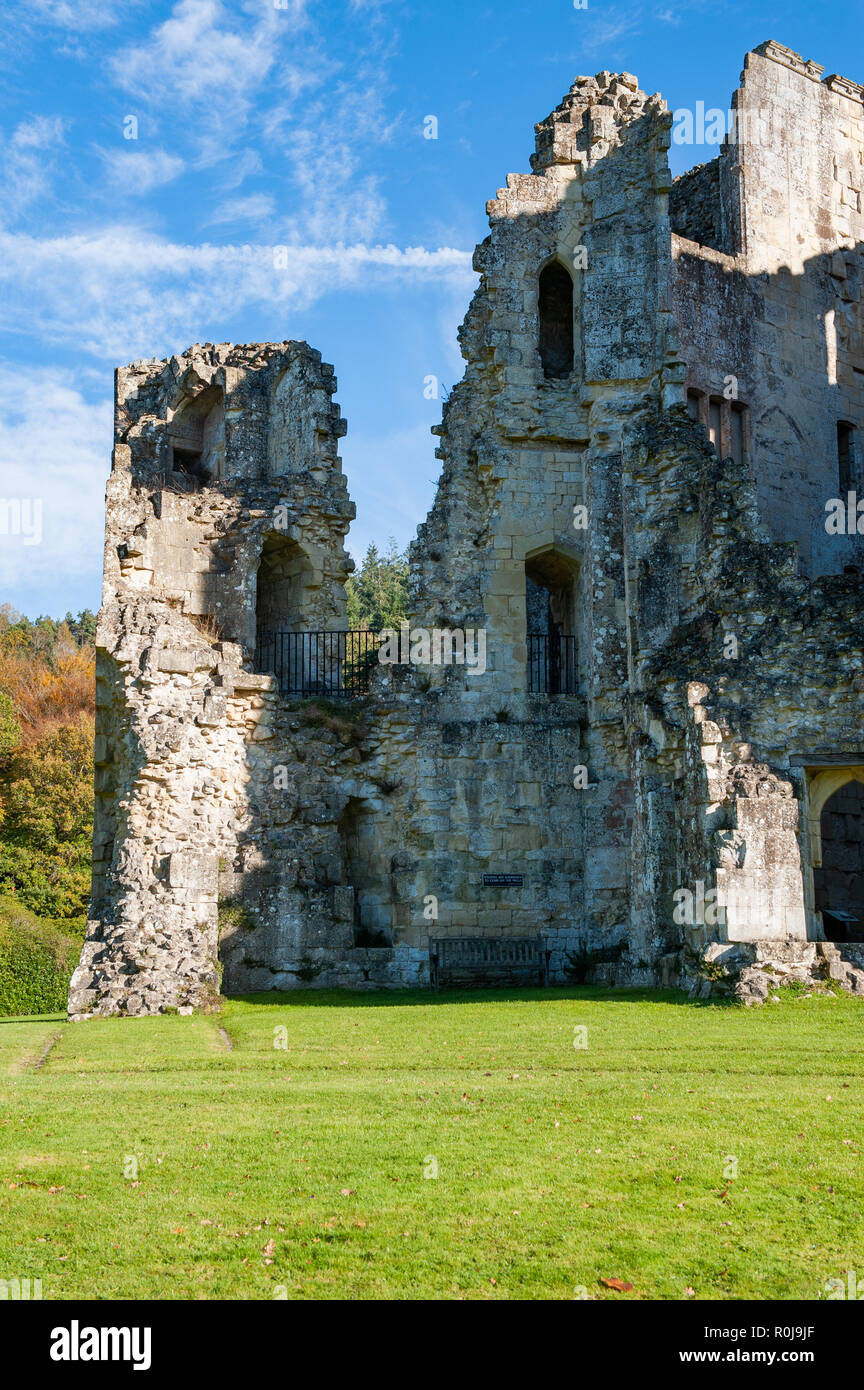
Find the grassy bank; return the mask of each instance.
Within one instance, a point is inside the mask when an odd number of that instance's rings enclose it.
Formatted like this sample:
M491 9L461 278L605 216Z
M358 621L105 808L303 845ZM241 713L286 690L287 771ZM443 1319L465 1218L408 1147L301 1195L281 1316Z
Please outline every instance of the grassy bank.
M44 1298L574 1298L818 1298L826 1279L864 1268L864 1171L862 1167L862 1004L848 997L794 998L753 1010L693 1003L673 994L570 989L461 996L268 995L229 1002L221 1018L182 1017L69 1024L58 1020L0 1021L0 1276L42 1278ZM620 1279L634 1290L616 1293L601 1280Z

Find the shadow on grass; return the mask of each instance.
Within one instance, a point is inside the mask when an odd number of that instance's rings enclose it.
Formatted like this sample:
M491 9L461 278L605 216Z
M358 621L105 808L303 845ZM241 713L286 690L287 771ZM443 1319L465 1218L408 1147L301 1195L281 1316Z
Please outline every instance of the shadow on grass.
M279 1007L302 1006L335 1007L378 1007L431 1006L449 1004L490 1004L571 1000L615 1003L652 1002L670 1005L686 1005L693 1009L741 1007L735 999L694 1000L685 991L642 988L613 988L605 986L522 987L432 992L413 989L388 991L312 990L267 991L247 994L232 994L224 996L226 1001Z
M38 1023L67 1023L67 1017L65 1013L55 1013L53 1014L19 1015L0 1016L0 1025L7 1024Z

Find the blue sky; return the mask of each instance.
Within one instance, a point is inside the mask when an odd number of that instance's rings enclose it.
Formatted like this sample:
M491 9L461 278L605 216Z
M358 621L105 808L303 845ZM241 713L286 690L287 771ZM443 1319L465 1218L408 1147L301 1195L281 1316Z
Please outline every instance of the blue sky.
M571 0L431 0L178 0L6 0L0 107L0 497L42 500L42 539L0 533L0 596L31 616L99 606L104 484L110 467L112 368L138 357L164 357L197 341L308 339L337 369L339 401L350 428L341 454L358 515L347 542L358 560L370 540L407 542L431 505L438 468L430 428L440 417L440 401L423 397L429 374L450 387L463 373L455 335L475 282L469 257L486 232L485 203L511 172L528 171L535 122L549 114L577 75L606 69L634 71L647 92L660 91L671 107L727 107L747 49L770 37L855 80L864 80L864 25L860 0L727 4L588 0L578 11ZM673 174L713 156L715 146L672 147ZM273 269L273 246L290 246L288 270ZM438 140L422 137L427 115L438 117Z

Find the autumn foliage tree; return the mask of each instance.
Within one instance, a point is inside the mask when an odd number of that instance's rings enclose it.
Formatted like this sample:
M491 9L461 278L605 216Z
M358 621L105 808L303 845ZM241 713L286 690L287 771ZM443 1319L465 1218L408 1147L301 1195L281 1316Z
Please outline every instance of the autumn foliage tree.
M0 891L41 916L65 919L79 918L86 912L90 875L90 843L93 809L94 616L87 611L59 622L44 617L32 622L5 605L0 608Z

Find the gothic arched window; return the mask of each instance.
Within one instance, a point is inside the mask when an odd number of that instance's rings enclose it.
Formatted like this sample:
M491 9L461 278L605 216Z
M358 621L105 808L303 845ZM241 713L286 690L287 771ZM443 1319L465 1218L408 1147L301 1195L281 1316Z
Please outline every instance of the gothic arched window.
M574 369L573 282L568 270L559 261L553 261L542 270L539 277L538 314L539 328L539 350L544 378L567 378Z

